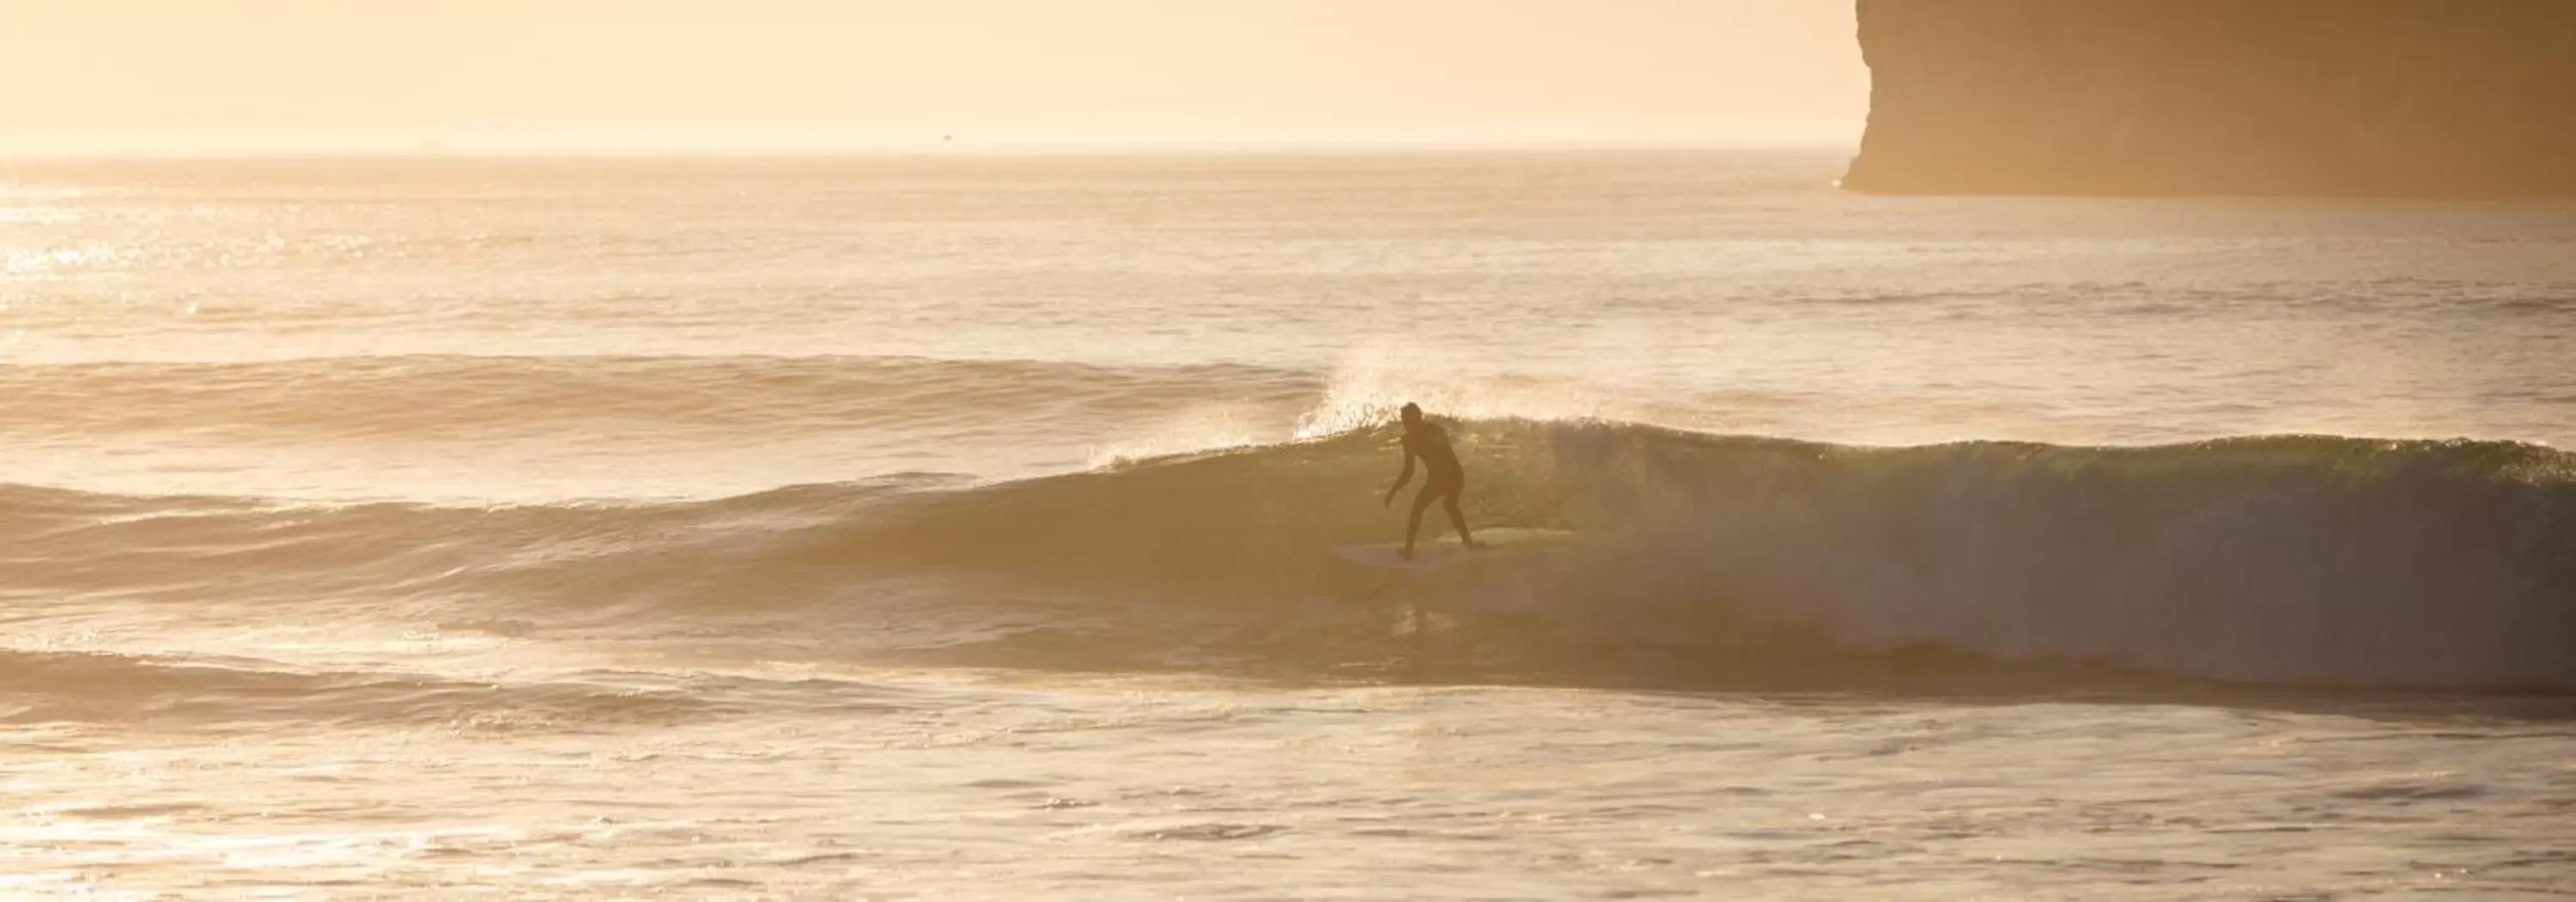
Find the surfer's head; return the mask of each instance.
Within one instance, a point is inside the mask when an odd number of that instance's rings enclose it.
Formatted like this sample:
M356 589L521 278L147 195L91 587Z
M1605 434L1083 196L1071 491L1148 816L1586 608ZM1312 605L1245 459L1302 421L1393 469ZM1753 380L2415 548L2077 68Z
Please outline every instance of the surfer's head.
M1421 423L1422 412L1417 404L1409 402L1400 407L1400 416L1403 423L1409 427Z

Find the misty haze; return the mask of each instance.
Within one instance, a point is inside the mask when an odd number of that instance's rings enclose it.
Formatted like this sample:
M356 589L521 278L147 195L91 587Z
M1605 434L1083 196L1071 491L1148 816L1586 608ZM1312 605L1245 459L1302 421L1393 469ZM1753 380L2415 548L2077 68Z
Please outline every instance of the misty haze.
M2576 879L2576 249L2576 5L2546 0L1241 0L452 0L0 0L0 662L0 896L16 898L1500 899L2539 899Z

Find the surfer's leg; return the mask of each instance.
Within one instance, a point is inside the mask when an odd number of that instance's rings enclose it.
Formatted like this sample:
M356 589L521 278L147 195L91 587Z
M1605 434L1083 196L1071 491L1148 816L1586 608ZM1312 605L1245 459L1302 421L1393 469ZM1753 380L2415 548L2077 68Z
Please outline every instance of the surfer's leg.
M1442 498L1443 507L1462 545L1471 548L1480 547L1474 542L1462 512L1460 498L1463 486L1453 484L1448 487Z
M1430 504L1437 497L1432 486L1427 485L1419 491L1411 503L1404 545L1400 554L1401 559L1410 560L1413 555L1413 550L1423 514Z

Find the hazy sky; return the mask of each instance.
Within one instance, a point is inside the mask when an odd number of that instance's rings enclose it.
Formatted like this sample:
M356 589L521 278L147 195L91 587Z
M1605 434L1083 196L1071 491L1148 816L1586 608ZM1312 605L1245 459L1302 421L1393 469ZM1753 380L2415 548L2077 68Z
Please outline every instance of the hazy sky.
M928 143L952 134L961 146L1030 143L1513 142L1848 143L1857 139L1868 97L1849 0L0 0L0 151L28 153L417 149L436 141L451 149L739 148Z

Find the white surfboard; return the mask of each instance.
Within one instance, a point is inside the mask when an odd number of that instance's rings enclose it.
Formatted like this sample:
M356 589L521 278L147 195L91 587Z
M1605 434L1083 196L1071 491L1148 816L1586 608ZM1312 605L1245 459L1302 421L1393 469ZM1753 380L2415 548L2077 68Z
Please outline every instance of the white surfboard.
M1485 548L1471 549L1460 546L1453 532L1445 534L1435 541L1417 542L1413 559L1409 561L1400 556L1402 542L1391 542L1346 545L1335 548L1334 553L1345 560L1377 569L1402 572L1429 572L1461 564L1507 559L1571 541L1577 534L1567 530L1509 527L1474 530L1475 539Z

